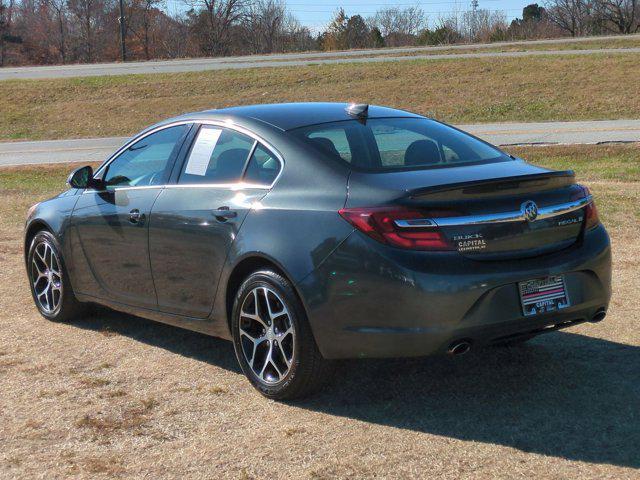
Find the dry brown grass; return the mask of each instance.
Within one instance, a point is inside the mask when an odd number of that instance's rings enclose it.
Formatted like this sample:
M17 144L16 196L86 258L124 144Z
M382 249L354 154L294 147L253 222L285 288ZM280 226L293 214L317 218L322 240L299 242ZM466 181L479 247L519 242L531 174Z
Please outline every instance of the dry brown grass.
M540 51L561 50L576 50L634 48L640 47L640 36L621 36L620 38L575 42L571 42L552 44L539 44L501 45L497 44L486 47L479 47L471 45L460 45L450 48L442 48L438 47L431 49L427 47L421 50L408 52L397 52L392 49L377 51L374 55L367 54L338 55L332 58L345 58L352 59L372 57L398 56L409 57L419 55L431 55L477 53L504 52ZM326 58L321 55L307 57L306 60L322 60ZM256 60L262 63L270 61L269 59ZM237 60L237 62L245 61L247 60Z
M111 383L109 380L101 378L93 377L87 377L85 378L80 378L79 383L83 386L89 388L97 388L106 386Z
M129 135L154 122L179 113L242 104L294 101L345 101L354 100L408 109L454 123L471 122L635 118L640 110L640 84L637 80L638 54L595 54L587 56L470 59L452 59L433 61L411 61L371 64L355 63L351 64L167 74L139 75L3 82L0 98L0 139L38 139Z
M25 190L15 185L16 171L0 170L0 179L15 186L0 193L0 360L8 362L0 371L0 478L308 478L440 478L463 479L525 478L637 479L639 475L640 323L640 262L638 258L640 217L629 208L640 204L640 179L626 173L617 178L599 178L593 163L607 157L613 171L628 163L625 158L640 160L637 147L620 146L517 149L520 155L559 164L573 155L576 170L596 192L600 208L611 233L614 252L614 294L608 318L600 324L587 324L536 339L529 344L515 349L478 351L466 357L344 362L330 385L314 399L288 404L264 400L249 385L236 365L231 343L101 309L69 325L46 322L36 312L28 291L20 251L21 219L6 215L8 208L23 211L32 202L52 194L67 172L64 166L52 168L42 190L26 181L35 169L19 169ZM109 385L86 387L79 382L85 378L105 379ZM107 338L100 333L107 328L116 334Z

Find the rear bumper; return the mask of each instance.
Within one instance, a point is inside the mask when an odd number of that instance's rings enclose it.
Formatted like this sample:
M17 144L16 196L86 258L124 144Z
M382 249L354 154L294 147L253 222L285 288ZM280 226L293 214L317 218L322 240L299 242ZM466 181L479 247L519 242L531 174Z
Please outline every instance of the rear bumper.
M325 358L384 357L417 356L443 352L455 341L467 338L475 346L491 343L510 336L537 333L547 326L568 325L592 319L598 310L607 308L611 293L611 259L609 239L604 227L600 226L586 234L570 248L535 258L505 261L478 261L463 257L456 252L412 252L387 247L355 232L316 269L298 285L317 344ZM516 282L553 274L564 274L571 306L560 311L533 317L523 317Z

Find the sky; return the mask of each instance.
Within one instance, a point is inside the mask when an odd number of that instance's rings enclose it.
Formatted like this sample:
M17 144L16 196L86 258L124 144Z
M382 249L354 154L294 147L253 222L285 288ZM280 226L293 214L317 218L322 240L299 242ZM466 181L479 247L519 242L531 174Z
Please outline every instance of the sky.
M310 1L300 0L286 0L288 8L300 21L304 25L315 31L321 30L330 22L332 15L338 7L342 6L348 16L359 14L366 18L373 15L377 10L385 7L396 6L404 8L418 5L427 15L431 24L437 21L439 14L445 14L454 10L462 11L470 9L470 1L450 0L387 0L345 0L341 1L321 0ZM530 3L535 3L535 0L479 0L479 8L490 10L502 10L509 21L516 17L521 17L523 7Z
M293 13L303 25L307 26L315 33L323 30L330 21L337 8L343 7L348 16L359 14L366 18L373 15L376 11L385 7L397 6L403 8L414 6L419 6L426 14L431 25L436 22L440 14L445 14L454 10L462 11L470 9L470 1L450 0L346 0L339 1L334 0L285 0L289 11ZM490 10L499 10L504 12L508 21L516 17L521 17L523 7L530 3L535 3L536 0L479 0L479 8ZM180 0L168 0L167 5L170 13L177 8L184 10L184 3Z

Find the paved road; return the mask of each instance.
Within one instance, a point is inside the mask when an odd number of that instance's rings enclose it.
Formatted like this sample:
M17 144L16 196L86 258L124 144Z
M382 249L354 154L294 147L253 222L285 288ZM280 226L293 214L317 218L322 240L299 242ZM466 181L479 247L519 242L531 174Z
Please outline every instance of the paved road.
M480 137L491 143L502 146L524 144L591 144L613 142L640 142L640 120L604 120L602 121L553 122L479 124L461 125L460 128Z
M640 142L640 120L615 120L607 121L557 122L458 125L463 129L497 145L540 144L562 144L620 142ZM12 142L0 143L0 167L5 166L75 162L99 162L107 157L127 140L124 136L110 138L65 140L29 142Z
M471 58L516 57L547 55L587 55L595 53L615 54L620 53L640 53L640 48L623 48L572 50L538 50L507 52L485 52L438 54L427 54L423 52L434 52L446 50L460 50L496 48L518 46L576 43L596 40L621 39L638 39L640 35L620 37L583 37L572 39L555 39L521 42L505 42L485 44L427 47L412 47L388 49L360 50L329 52L316 52L228 57L168 60L162 61L93 64L75 65L0 68L0 80L17 79L61 78L87 76L157 73L172 73L192 71L257 68L333 63L406 61L417 59L438 60L448 58ZM360 58L348 58L363 55L371 55ZM415 55L397 55L412 53Z

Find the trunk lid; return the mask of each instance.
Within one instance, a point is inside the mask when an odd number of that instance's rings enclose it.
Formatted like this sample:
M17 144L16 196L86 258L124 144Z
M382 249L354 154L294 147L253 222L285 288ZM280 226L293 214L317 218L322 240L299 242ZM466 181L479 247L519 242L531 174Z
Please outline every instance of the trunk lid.
M349 194L346 206L350 208L365 206L394 205L423 212L428 221L414 220L397 223L405 232L438 228L453 248L463 255L480 260L522 258L540 255L568 247L578 239L583 225L586 197L583 188L576 184L573 171L550 171L517 160L481 165L370 174L353 172L349 181Z

